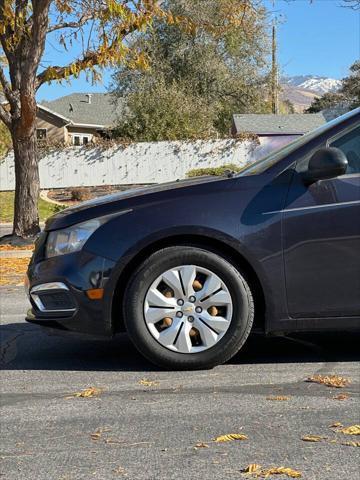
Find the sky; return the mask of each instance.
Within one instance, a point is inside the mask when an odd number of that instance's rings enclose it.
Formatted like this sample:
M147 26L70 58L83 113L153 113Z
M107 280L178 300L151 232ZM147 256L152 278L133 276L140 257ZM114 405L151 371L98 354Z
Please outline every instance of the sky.
M289 76L310 74L340 79L347 75L349 66L356 60L360 58L360 10L356 11L341 7L341 0L286 0L274 0L275 5L273 8L273 0L262 0L267 8L273 12L278 22L277 32L278 36L278 57L281 73ZM111 81L111 70L105 70L103 76L103 82L92 86L86 79L85 73L81 75L79 79L74 79L69 83L60 84L54 83L42 86L38 93L38 100L51 100L75 92L102 92L106 91ZM51 42L45 53L44 60L45 65L50 63L60 65L64 64L69 57L64 51L54 46L56 42Z

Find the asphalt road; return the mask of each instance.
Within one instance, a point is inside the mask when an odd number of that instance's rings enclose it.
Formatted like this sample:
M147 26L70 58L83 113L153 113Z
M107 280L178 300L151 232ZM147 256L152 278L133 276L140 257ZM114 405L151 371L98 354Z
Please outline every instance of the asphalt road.
M264 467L285 466L302 472L302 478L308 480L358 480L359 448L340 444L360 438L333 432L329 427L336 421L348 426L359 423L359 335L311 335L302 337L305 343L288 339L254 337L236 357L226 364L209 371L185 372L168 372L157 370L138 354L124 334L110 341L79 337L51 337L42 332L40 328L23 322L27 301L21 288L1 287L1 293L1 434L1 453L0 476L5 479L30 480L114 479L118 478L155 480L242 479L241 469L254 462ZM343 391L303 381L314 373L344 375L352 379L352 385L345 389L350 398L342 401L332 398ZM218 444L211 441L214 437L227 433L245 433L249 440ZM102 388L104 392L92 398L66 398L71 394L90 386ZM312 443L302 441L301 436L314 433L337 441ZM290 396L288 401L271 401L266 398L275 395ZM146 387L138 383L143 378L155 381L157 385ZM199 442L206 442L210 448L193 448ZM268 477L277 480L287 478L279 475Z

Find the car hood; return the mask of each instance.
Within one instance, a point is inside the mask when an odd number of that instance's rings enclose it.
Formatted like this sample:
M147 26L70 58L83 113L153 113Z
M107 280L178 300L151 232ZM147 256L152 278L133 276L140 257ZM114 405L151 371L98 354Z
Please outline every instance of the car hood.
M175 195L179 189L191 189L202 185L228 181L230 178L224 177L208 176L171 182L144 187L129 189L125 191L99 197L65 209L51 217L46 221L45 230L52 230L66 227L99 216L110 215L119 211L134 207L149 201L158 196L168 197L173 191Z

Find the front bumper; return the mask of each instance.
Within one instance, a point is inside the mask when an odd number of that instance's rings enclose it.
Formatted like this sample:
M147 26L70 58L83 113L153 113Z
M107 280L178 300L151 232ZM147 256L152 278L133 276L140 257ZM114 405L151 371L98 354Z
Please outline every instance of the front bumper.
M77 252L47 259L34 255L28 268L26 286L32 308L27 312L26 321L46 327L96 335L112 335L111 307L112 293L107 290L110 276L115 263L107 259L82 250ZM104 294L102 299L89 299L87 292L93 289L104 289Z

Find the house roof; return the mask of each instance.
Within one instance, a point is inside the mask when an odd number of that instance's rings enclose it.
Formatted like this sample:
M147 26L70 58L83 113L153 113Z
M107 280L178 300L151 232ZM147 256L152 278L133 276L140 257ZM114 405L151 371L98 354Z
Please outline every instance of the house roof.
M303 134L320 126L327 122L321 112L316 114L287 114L283 115L273 114L247 114L233 115L233 124L236 133L253 133L258 135L295 134Z
M49 102L42 102L39 107L68 121L74 125L101 127L110 127L116 124L117 119L122 110L122 106L111 93L94 93L90 94L84 93L74 93Z

